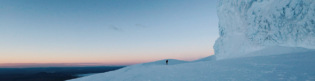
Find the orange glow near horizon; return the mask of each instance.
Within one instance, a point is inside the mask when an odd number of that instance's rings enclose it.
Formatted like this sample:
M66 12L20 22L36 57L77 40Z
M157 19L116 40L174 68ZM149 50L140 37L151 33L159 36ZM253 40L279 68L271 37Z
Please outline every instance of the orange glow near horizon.
M8 62L9 60L7 62L7 64L5 60L2 60L0 64L0 68L17 68L34 67L64 67L87 66L125 66L137 64L142 63L150 62L159 60L163 60L163 58L149 58L145 59L138 57L140 58L128 59L119 59L115 60L111 59L104 60L94 59L96 60L91 60L84 62L75 61L67 60L61 60L63 59L58 60L44 60L36 62L35 61L37 60L19 61L14 61ZM199 57L197 58L189 58L191 59L183 58L169 58L171 59L175 59L189 61L195 60L200 58ZM100 62L95 62L97 61L102 61ZM64 59L66 58L62 58Z
M126 56L125 58L121 57L111 57L105 58L107 57L101 58L97 58L97 57L93 59L83 58L66 58L68 57L62 58L48 58L50 59L44 58L19 58L11 59L13 58L5 59L1 58L0 64L1 63L99 63L111 65L127 65L141 63L148 62L165 59L175 59L189 61L195 60L203 57L192 57L188 58L183 57L175 58L159 57L158 55L157 57L151 56L153 57L147 56L148 57L143 56L138 57ZM127 59L128 58L130 59Z
M157 50L137 51L133 50L121 51L100 51L96 52L93 50L83 51L79 51L73 52L73 50L67 51L62 51L50 50L46 51L40 50L42 51L22 50L4 50L0 52L1 55L0 60L0 67L15 66L29 66L24 64L30 64L30 67L33 63L35 67L36 65L37 64L45 64L43 65L38 65L41 66L67 66L71 65L76 66L81 66L85 64L91 64L85 66L121 66L130 65L149 62L166 59L176 59L180 60L191 61L195 60L212 55L213 55L213 50L205 48L203 49L196 49L192 51L190 50ZM69 64L67 65L62 65L64 64Z

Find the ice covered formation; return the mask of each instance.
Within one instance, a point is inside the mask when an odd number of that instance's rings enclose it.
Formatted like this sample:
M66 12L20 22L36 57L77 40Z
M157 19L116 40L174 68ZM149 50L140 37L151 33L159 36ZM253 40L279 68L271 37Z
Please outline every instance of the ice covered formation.
M299 47L310 49L315 49L315 0L218 0L217 10L219 19L219 27L220 37L216 41L214 47L216 58L219 59L231 58L233 57L242 56L245 54L259 50L267 48L271 46Z

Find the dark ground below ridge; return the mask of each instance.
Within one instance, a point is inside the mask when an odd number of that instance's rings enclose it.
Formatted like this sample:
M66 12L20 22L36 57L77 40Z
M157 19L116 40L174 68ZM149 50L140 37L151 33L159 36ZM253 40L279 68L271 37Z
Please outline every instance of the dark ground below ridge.
M41 67L35 68L0 68L0 81L63 81L76 78L77 78L81 77L76 75L80 74L97 73L101 73L119 69L125 67L123 66L100 66L96 67L47 67L39 68Z

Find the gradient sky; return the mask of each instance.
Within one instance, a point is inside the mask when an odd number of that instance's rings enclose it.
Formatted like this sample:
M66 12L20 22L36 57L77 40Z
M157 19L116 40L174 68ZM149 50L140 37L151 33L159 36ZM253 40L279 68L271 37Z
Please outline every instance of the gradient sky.
M193 60L215 54L212 47L215 41L219 37L218 28L218 20L216 12L216 0L0 0L0 63L100 63L110 65L125 65L165 59Z

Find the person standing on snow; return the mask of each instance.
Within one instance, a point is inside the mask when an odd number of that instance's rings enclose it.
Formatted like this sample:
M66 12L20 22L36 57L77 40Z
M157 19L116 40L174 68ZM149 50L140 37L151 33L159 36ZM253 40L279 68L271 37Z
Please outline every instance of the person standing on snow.
M168 65L168 60L166 60L166 65Z

